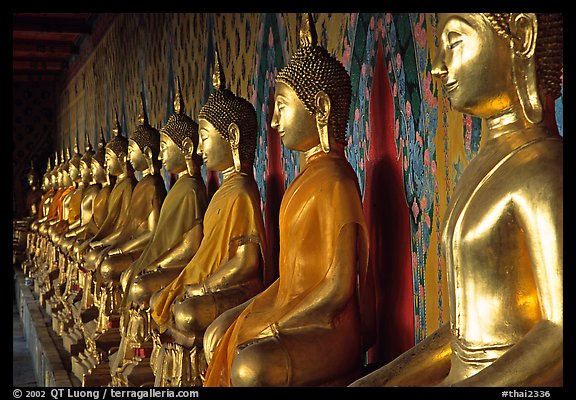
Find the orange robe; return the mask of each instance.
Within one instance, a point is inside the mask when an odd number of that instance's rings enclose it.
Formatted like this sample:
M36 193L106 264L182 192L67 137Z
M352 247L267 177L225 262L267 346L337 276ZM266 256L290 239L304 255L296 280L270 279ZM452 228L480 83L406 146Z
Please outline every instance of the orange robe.
M282 200L279 217L280 246L279 259L279 278L267 289L255 297L228 329L216 349L206 374L205 386L230 386L230 371L238 346L258 338L260 333L305 303L304 311L318 299L316 290L330 284L328 276L337 276L344 272L334 271L334 268L356 268L357 274L348 274L357 277L360 288L354 290L342 309L329 311L335 315L308 316L299 321L298 331L302 333L299 340L307 346L316 346L320 343L329 349L324 358L346 364L344 360L334 358L349 354L357 363L361 363L360 347L367 347L361 342L369 337L373 329L373 314L375 306L372 277L368 273L368 238L356 175L343 155L319 153L310 157L306 166L286 190ZM333 263L338 236L342 228L349 224L357 224L357 265L345 265ZM311 358L307 361L314 365L319 361ZM282 322L278 328L282 339ZM349 282L350 287L356 287L355 282ZM288 347L288 357L293 358ZM361 313L369 318L363 319Z
M184 285L191 284L198 284L217 270L224 263L234 255L237 247L245 243L250 242L259 243L263 261L266 253L265 244L265 233L260 204L260 199L257 184L252 176L241 174L235 174L226 179L214 195L209 204L204 215L203 238L199 249L177 278L161 292L151 314L162 332L166 330L171 319L171 306L174 300L184 292Z

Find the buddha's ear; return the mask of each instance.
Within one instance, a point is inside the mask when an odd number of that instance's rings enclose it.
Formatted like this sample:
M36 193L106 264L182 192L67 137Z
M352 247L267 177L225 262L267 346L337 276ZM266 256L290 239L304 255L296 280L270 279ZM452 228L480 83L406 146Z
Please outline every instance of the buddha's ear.
M529 122L534 123L540 122L543 118L542 103L539 96L537 74L536 69L535 50L538 30L538 26L536 14L532 13L512 13L510 20L510 30L512 37L513 76L518 96L524 115Z
M328 122L331 109L331 102L329 97L324 91L320 90L315 96L316 116L315 114L317 128L319 136L320 144L324 152L327 153L330 151L329 133L328 126Z
M515 54L521 57L528 58L532 57L535 51L537 35L537 21L536 14L532 13L512 13L510 20L510 26Z
M228 126L228 131L229 139L233 157L234 165L236 172L241 172L241 161L239 152L240 132L239 126L233 122Z
M189 137L185 137L182 141L183 152L186 159L191 159L193 155L194 151L192 139Z

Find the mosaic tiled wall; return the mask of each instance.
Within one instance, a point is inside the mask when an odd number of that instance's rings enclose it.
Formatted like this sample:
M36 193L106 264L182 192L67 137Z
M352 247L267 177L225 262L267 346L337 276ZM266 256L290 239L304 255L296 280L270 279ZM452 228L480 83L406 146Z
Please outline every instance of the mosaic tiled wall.
M101 126L109 139L115 108L125 133L135 129L139 108L139 92L144 91L149 121L159 128L172 113L175 77L180 77L188 114L195 116L211 91L215 46L219 49L229 88L252 102L256 109L260 128L255 170L266 217L272 219L284 189L298 173L301 161L298 154L284 148L269 127L271 116L275 75L296 48L300 17L296 14L251 13L246 14L120 14L79 73L70 81L59 99L58 131L63 137L77 136L81 144L85 130L94 144ZM314 15L320 40L346 67L352 78L353 96L348 129L349 141L347 156L358 176L363 194L366 189L366 167L370 162L370 103L375 66L384 61L394 109L380 110L393 116L395 155L402 170L403 180L400 190L404 192L410 248L408 252L411 282L413 341L418 342L448 320L448 311L444 262L441 256L439 227L455 184L468 161L478 151L483 128L480 120L450 110L441 88L430 74L436 44L434 15L421 13L391 14L326 13ZM383 49L381 61L377 57L379 45ZM275 226L269 219L268 226Z

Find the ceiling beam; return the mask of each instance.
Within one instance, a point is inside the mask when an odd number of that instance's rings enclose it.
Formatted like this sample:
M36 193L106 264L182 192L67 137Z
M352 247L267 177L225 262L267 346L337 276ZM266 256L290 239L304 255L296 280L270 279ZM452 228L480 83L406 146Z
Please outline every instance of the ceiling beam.
M49 17L51 18L29 16L13 15L13 31L49 32L58 33L90 34L92 30L91 25L84 19L58 18Z

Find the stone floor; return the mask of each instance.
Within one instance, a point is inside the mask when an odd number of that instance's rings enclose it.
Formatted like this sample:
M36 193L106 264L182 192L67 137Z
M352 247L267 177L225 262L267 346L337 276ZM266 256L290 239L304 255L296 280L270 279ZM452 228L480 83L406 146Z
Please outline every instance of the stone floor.
M15 300L13 304L13 387L37 387L37 383L31 356L26 338L24 334L23 327Z

